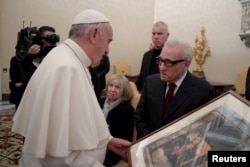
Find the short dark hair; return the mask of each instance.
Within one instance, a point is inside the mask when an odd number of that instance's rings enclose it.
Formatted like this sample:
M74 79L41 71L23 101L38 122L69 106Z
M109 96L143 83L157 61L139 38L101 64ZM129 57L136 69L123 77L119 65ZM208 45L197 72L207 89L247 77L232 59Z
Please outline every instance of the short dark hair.
M47 26L43 26L38 29L38 33L41 35L43 35L44 32L47 31L55 32L55 28L53 27Z

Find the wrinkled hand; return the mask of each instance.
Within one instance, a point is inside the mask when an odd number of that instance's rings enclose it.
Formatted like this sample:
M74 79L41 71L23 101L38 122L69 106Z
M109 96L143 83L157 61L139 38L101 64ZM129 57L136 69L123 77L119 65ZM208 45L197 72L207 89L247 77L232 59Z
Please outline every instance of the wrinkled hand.
M33 45L29 48L28 53L32 55L33 54L39 54L40 52L40 45L35 44Z
M123 159L127 160L128 153L128 149L131 145L131 142L128 141L123 139L116 138L112 138L108 144L108 149L119 155L123 157Z

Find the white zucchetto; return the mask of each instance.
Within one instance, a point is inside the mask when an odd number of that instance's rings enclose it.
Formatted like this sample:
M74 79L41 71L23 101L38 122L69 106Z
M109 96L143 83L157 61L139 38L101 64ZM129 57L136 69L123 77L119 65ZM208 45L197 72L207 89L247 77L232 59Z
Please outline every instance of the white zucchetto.
M72 24L81 24L88 23L86 24L95 23L102 23L109 22L108 18L101 13L95 10L90 9L86 9L88 10L85 10L79 13L74 19Z

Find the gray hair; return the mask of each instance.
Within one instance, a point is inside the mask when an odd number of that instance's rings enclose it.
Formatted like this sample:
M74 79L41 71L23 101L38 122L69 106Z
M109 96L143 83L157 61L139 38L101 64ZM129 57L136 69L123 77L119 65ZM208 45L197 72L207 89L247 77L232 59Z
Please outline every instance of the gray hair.
M157 27L161 25L165 27L166 32L168 32L168 25L164 22L162 21L158 21L154 23L153 27Z
M182 58L185 60L189 60L191 61L193 57L192 49L190 45L187 43L177 40L169 40L166 42L164 47L171 48L178 46L179 47L182 49Z
M97 28L103 30L107 23L108 24L110 23L104 22L100 23L94 23L76 24L72 24L69 32L69 38L75 37L76 38L82 37L87 35L92 28Z

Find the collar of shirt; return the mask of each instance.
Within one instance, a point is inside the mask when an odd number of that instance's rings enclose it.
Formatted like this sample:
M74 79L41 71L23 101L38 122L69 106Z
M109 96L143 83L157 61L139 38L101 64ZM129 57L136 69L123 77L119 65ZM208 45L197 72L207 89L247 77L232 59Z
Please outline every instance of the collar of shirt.
M38 67L40 64L41 63L33 62L35 61L32 62L35 67Z
M84 50L72 40L71 39L67 39L63 42L68 46L69 46L78 58L82 64L86 66L87 67L89 67L91 63L91 61L87 55L86 54Z
M91 63L91 61L83 49L76 43L72 40L70 39L66 39L63 43L70 48L75 55L78 59L82 65L84 70L85 71L89 81L90 85L92 85L93 88L93 85L91 79L91 75L89 71L89 67Z
M175 86L174 95L176 93L180 86L187 74L187 70L182 76L180 79L175 82L176 88ZM166 92L168 91L167 89ZM169 84L168 82L167 84ZM168 88L168 87L167 86L167 88Z

